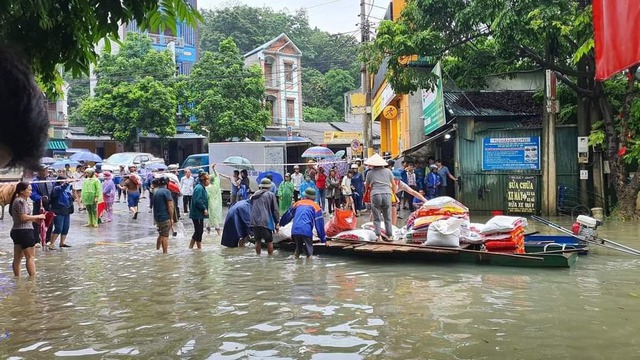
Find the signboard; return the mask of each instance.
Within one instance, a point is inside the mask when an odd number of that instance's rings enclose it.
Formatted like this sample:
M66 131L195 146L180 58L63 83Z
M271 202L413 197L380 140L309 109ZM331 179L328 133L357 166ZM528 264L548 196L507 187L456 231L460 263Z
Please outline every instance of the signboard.
M392 101L395 96L395 94L390 84L386 82L384 89L380 93L380 95L373 100L372 107L372 120L376 119L387 105Z
M432 71L432 74L436 75L438 79L433 88L429 89L422 89L422 105L423 113L422 117L424 122L424 135L428 135L442 126L446 124L444 97L443 94L443 90L441 70L441 64L439 61Z
M580 170L580 180L588 180L588 170Z
M501 170L540 170L540 137L522 137L520 138L483 138L482 167L482 171Z
M578 155L578 163L585 164L585 163L589 163L589 152L588 137L578 137L578 149L577 147Z
M396 118L398 114L398 110L395 106L391 105L389 105L383 110L382 115L383 117L388 120L391 120Z
M356 151L360 148L361 142L356 139L354 139L351 143L351 148L352 150Z
M509 175L508 180L507 192L506 196L507 202L507 212L510 214L533 214L537 213L536 204L537 176L531 176Z
M323 144L351 144L353 140L357 140L361 142L364 141L362 132L352 132L330 131L324 131Z

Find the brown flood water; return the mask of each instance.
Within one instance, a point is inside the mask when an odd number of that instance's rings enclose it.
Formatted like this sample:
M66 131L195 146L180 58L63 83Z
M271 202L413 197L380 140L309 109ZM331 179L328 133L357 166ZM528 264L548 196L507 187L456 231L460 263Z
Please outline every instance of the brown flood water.
M10 270L12 243L5 234L0 249L0 307L0 357L14 359L46 359L77 356L86 358L199 359L630 359L640 358L640 258L595 248L593 254L580 258L575 268L558 270L487 267L467 265L432 265L362 261L345 258L318 257L310 261L294 259L287 253L258 257L249 249L223 249L214 235L207 236L202 253L186 250L190 226L172 241L168 257L154 252L155 236L147 213L139 223L127 219L122 207L117 221L96 230L80 228L84 216L75 216L69 242L75 246L65 251L38 253L38 279L14 279ZM640 249L640 227L634 223L606 223L600 235ZM6 218L0 226L0 233L7 234L11 222ZM527 230L551 232L534 223ZM99 240L117 241L108 245L95 244Z

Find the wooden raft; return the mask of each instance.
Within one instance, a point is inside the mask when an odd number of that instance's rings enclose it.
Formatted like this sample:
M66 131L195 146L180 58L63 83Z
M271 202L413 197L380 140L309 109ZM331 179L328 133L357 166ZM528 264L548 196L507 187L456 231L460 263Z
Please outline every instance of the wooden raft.
M393 245L381 243L379 244L363 243L354 243L335 241L328 240L326 244L314 244L314 246L325 246L340 249L347 251L351 251L367 253L427 253L450 254L456 254L457 250L446 250L414 247ZM466 246L462 247L466 249Z

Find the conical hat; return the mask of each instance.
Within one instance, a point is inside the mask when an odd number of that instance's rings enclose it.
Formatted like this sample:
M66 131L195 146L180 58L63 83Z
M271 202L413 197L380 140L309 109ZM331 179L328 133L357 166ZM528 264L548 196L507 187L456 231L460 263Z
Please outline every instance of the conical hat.
M387 162L378 154L374 154L374 155L368 158L364 163L365 165L379 167L385 167L387 166Z

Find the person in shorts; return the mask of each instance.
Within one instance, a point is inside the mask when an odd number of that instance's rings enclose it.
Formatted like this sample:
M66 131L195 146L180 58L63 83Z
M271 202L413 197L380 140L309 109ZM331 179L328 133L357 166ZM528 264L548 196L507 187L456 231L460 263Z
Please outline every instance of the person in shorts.
M263 239L267 245L267 250L269 255L273 255L273 231L277 232L279 228L278 224L279 220L278 204L275 196L270 190L272 186L272 182L267 178L263 178L259 186L259 190L251 196L252 207L251 212L251 225L255 240L255 249L257 254L261 255L261 244Z
M12 267L15 276L19 278L21 270L20 266L22 258L26 258L26 266L29 277L36 276L35 257L35 246L36 242L33 224L44 220L45 214L31 215L31 210L28 201L32 192L32 188L27 182L19 182L13 195L10 204L9 212L13 219L13 225L10 234L14 244L14 258Z
M153 186L155 190L153 194L153 214L155 223L159 234L157 239L156 250L162 249L164 254L168 254L168 242L169 236L172 231L173 223L173 215L174 207L173 198L170 191L167 189L168 179L165 177L161 177L153 180Z
M316 192L312 187L305 190L304 199L297 201L282 217L280 221L280 226L284 226L293 221L291 236L296 244L296 249L294 255L297 259L303 251L306 253L307 258L311 258L313 254L313 231L314 227L322 243L326 242L325 228L324 223L323 212L320 206L315 202L316 196Z

